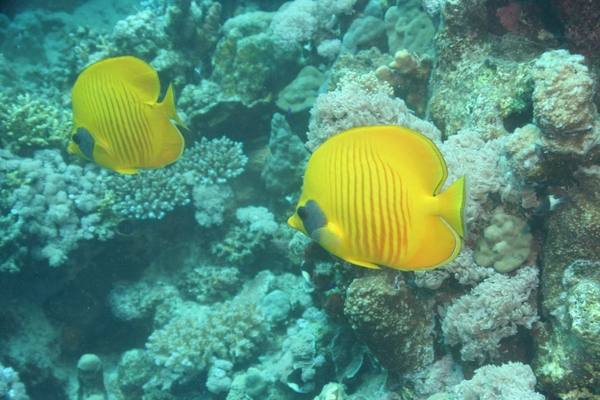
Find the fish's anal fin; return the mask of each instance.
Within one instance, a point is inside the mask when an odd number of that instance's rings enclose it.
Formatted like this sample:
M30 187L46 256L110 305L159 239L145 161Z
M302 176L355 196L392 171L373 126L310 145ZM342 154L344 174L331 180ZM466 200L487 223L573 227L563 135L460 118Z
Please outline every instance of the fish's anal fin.
M131 168L118 168L114 170L121 174L131 175L136 174L139 172L137 169Z
M328 223L326 226L319 228L313 230L311 234L311 238L318 243L324 248L330 252L335 253L335 251L341 244L341 239L335 228L332 224Z
M447 264L456 258L460 252L462 245L462 240L458 232L453 229L450 224L441 217L433 216L426 223L426 235L423 241L414 253L411 259L406 261L399 270L409 271L433 269ZM435 244L437 251L432 251L432 244Z
M344 260L352 264L372 269L380 269L382 268L373 263L367 261L355 259L353 258L344 258Z
M440 205L439 216L462 238L466 237L466 226L465 209L468 196L468 185L466 176L463 176L458 179L444 191L437 196Z

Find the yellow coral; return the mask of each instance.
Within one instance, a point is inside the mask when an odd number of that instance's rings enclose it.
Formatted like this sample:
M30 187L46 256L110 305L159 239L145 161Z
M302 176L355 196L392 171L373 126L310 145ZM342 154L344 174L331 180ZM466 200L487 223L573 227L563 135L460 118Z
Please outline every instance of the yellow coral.
M18 95L16 101L0 110L0 142L3 148L8 148L16 154L22 155L28 151L44 148L54 148L65 149L69 140L69 133L71 129L71 119L70 112L49 104L45 101L32 99L30 94ZM11 103L3 95L2 104Z

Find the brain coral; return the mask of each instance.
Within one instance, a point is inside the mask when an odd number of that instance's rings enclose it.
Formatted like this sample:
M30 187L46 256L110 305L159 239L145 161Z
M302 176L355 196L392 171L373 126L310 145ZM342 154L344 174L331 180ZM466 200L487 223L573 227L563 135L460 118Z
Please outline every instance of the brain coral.
M490 225L484 231L482 235L478 238L475 251L472 255L478 264L485 267L492 266L499 272L504 273L510 272L520 266L529 257L532 237L529 226L523 221L516 217L502 213L498 213L493 217Z

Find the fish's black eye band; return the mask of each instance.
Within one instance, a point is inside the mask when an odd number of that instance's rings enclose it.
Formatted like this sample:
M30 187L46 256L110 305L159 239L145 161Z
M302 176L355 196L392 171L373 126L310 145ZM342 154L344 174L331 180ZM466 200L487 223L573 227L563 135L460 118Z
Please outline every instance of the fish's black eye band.
M300 219L304 221L305 220L309 217L308 210L306 209L307 208L302 206L297 209L298 217L299 215Z
M323 227L327 224L327 220L323 212L317 202L313 200L308 200L305 205L298 208L297 211L298 215L302 221L304 227L307 233L311 236L315 230Z
M90 160L94 160L93 154L94 144L94 140L92 136L89 131L82 127L79 127L76 132L72 137L73 142L77 145L84 156Z

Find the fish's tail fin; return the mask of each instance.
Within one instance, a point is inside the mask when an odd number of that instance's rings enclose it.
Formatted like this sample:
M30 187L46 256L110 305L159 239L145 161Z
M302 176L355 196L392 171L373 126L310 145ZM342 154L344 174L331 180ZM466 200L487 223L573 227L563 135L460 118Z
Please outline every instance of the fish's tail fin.
M173 84L169 84L167 91L163 100L159 105L163 108L166 117L171 119L175 121L187 130L189 130L187 127L179 117L176 111L175 105L174 92L172 85Z
M468 188L466 176L462 176L448 188L437 196L440 202L440 215L448 224L460 237L464 238L466 234L466 230L465 207L468 196L467 194Z

